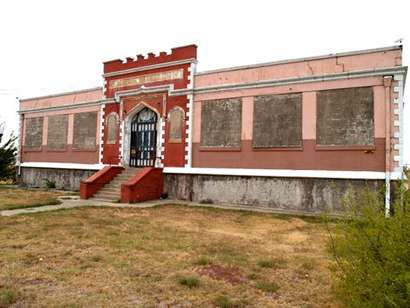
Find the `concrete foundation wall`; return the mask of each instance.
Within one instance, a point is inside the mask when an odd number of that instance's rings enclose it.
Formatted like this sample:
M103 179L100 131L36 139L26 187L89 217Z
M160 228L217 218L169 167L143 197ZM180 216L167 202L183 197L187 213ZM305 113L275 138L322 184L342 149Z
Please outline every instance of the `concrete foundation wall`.
M80 184L81 180L84 180L96 172L95 170L81 170L65 169L31 168L21 168L21 182L29 187L45 187L45 179L55 182L56 188L60 189L78 191L80 188Z
M164 182L164 192L169 194L169 198L208 203L217 203L233 205L242 205L266 208L291 212L310 213L320 213L326 211L336 213L342 211L342 200L347 192L361 190L366 187L377 192L383 188L384 182L378 181L327 179L252 177L197 175L188 175L166 174Z

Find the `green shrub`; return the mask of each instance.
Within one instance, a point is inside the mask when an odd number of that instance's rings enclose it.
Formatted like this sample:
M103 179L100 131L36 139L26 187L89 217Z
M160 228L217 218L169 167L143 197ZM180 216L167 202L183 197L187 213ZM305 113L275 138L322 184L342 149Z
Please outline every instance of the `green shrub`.
M347 211L346 215L330 234L330 248L337 265L332 268L335 282L334 287L335 292L348 307L410 307L410 213L404 209L409 209L410 199L408 193L402 193L403 199L397 198L394 204L394 214L389 218L384 217L384 196L366 189L356 194L349 193L345 201Z
M203 204L213 204L214 203L212 199L203 199L205 200L200 200L200 202L198 203Z
M16 179L16 166L15 166L17 154L17 137L11 135L9 139L2 145L0 145L0 180L9 182L14 183Z
M221 295L216 298L215 297L214 303L216 307L225 308L231 308L235 307L235 305L234 301L230 299L230 298L225 295Z
M8 307L17 302L18 296L18 292L13 288L8 287L4 288L0 288L0 307Z
M207 256L202 256L198 258L195 262L196 265L204 266L207 265L212 264L212 260Z
M272 281L273 282L262 281L258 281L256 285L257 288L265 292L274 293L278 291L279 287L280 286L276 283Z
M47 189L54 189L56 188L56 184L55 181L47 179L44 179L45 185Z
M178 280L179 284L186 286L191 289L191 288L198 287L200 282L198 278L193 276L181 276L183 277L178 277Z
M266 259L263 259L259 260L257 264L261 267L264 268L272 268L277 269L282 268L286 268L286 260L282 258L270 258Z

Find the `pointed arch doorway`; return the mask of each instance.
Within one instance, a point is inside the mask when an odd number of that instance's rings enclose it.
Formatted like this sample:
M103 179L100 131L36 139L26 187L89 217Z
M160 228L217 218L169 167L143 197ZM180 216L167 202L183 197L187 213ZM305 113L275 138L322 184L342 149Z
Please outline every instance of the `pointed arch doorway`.
M146 107L145 107L137 113L133 118L131 122L130 156L129 163L130 167L150 167L155 166L157 141L157 114L152 110Z

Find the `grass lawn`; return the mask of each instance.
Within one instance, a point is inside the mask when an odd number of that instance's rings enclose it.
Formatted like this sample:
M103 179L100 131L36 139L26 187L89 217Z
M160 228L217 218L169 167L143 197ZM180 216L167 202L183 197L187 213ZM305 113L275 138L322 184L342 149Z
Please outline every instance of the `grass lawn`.
M57 199L58 196L64 195L64 192L49 191L41 189L34 189L16 188L4 185L0 185L0 210L6 210L38 206L58 204L60 203Z
M10 217L0 217L0 307L13 304L19 307L217 307L338 307L330 292L331 279L328 267L330 262L326 252L326 233L324 225L312 219L305 219L267 214L169 205L145 209L81 208Z

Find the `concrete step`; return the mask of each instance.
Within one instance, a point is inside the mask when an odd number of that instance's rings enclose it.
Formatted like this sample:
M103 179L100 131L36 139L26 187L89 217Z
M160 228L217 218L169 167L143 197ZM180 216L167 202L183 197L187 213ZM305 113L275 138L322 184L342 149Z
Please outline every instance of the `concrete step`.
M104 187L115 186L122 186L120 185L124 183L127 181L117 181L115 182L111 181L111 182L105 185L104 186Z
M121 199L121 197L119 196L114 196L103 194L99 195L95 194L97 195L94 195L94 198L100 199L104 199L113 201L117 201Z
M133 175L125 176L127 175L118 175L120 176L116 176L116 177L112 179L115 180L127 180L133 177Z
M115 192L107 191L106 191L101 190L97 192L94 196L101 195L111 196L111 197L115 198L120 196L120 194Z
M122 186L120 185L124 183L127 181L121 181L113 182L113 181L109 183L104 186L105 187L111 186L111 187L113 186L118 187Z
M108 188L104 188L98 191L101 192L106 192L111 193L120 194L121 190L120 188L113 188L109 187L111 188L106 187Z
M131 178L141 172L142 168L127 168L117 175L108 183L95 194L92 199L99 201L104 201L115 202L119 200L121 196L121 185L126 182Z
M113 184L120 184L124 183L128 181L127 179L123 180L120 180L116 179L114 180L113 180L110 182L105 185L107 185L112 183Z

